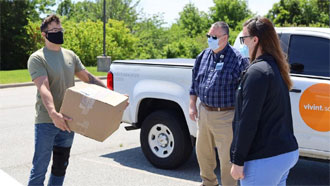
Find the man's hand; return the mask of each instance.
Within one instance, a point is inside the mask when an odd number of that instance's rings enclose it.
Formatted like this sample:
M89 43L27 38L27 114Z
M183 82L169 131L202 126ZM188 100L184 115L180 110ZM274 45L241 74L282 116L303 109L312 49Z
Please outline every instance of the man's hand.
M191 120L196 121L197 117L198 119L197 107L196 109L197 96L195 95L190 95L189 111L189 115Z
M196 121L197 117L198 119L197 107L196 109L196 104L190 104L189 109L189 115L191 120Z
M63 131L66 131L71 132L71 131L68 126L67 127L66 121L72 121L72 119L63 115L62 114L55 111L53 111L50 116L53 121L55 126Z
M238 180L244 179L244 174L243 169L244 171L244 166L240 166L233 164L231 170L231 177L232 175L233 179Z

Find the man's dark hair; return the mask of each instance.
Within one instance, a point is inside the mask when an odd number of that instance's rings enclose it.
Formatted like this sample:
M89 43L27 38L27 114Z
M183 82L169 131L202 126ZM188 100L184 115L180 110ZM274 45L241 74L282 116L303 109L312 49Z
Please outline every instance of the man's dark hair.
M219 22L215 22L215 23L211 25L216 28L221 28L225 33L226 34L229 36L229 28L228 24L222 21L217 21Z
M60 19L57 15L53 14L51 15L50 15L44 19L40 27L41 32L43 32L47 31L48 25L52 23L50 22L57 22L55 23L60 24Z

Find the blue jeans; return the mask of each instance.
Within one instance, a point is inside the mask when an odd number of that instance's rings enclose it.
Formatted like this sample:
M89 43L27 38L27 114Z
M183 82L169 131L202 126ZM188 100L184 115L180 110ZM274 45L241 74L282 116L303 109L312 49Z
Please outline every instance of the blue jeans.
M275 156L267 158L260 159L248 161L244 163L244 172L245 178L240 181L241 186L246 186L250 185L257 186L270 186L268 185L276 186L274 185L281 186L285 186L288 175L290 170L297 162L299 158L299 154L298 150L294 151Z
M63 149L67 151L63 154L67 154L67 158L63 158L66 160L67 159L64 163L65 165L60 166L64 172L65 175L65 170L68 164L68 160L69 153L71 148L74 136L73 132L70 133L66 131L62 131L58 128L52 123L44 123L40 124L35 124L35 150L33 160L33 165L30 176L28 186L35 186L44 185L45 174L46 174L53 150L55 154L55 148L58 155L53 154L53 168L54 164L55 157L57 162L63 162L63 159L61 156L61 152L57 152ZM64 180L64 176L54 176L53 169L49 179L48 186L57 185L62 185Z

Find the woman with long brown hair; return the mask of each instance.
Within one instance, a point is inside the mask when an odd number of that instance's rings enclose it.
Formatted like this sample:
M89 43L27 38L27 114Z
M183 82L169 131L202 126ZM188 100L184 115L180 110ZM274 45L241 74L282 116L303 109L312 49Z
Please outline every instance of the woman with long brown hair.
M232 165L231 174L233 178L240 181L241 185L285 185L290 170L296 163L299 157L298 146L296 139L293 132L293 128L289 92L292 86L289 74L289 66L280 47L279 40L273 25L267 18L260 17L256 17L245 22L243 26L243 36L239 39L249 54L251 63L243 75L236 93L236 99L235 116L233 122L233 139L230 153Z

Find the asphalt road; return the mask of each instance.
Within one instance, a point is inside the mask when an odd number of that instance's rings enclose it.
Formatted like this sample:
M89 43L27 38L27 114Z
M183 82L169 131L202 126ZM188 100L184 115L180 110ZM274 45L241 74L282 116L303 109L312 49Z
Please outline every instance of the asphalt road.
M80 135L76 133L66 178L64 185L71 186L143 186L170 186L174 185L183 186L196 186L200 184L199 169L195 154L193 154L185 165L175 170L163 170L155 168L144 157L139 144L139 130L127 131L123 128L128 124L123 124L118 130L103 143L98 142ZM33 85L24 87L10 88L0 89L0 169L9 175L23 185L26 185L29 175L33 153L34 127L34 108L36 89ZM312 160L300 159L298 163L292 170L288 179L288 185L330 185L330 171L329 162L321 162ZM6 186L9 185L0 180L0 186ZM218 167L216 173L219 175Z

